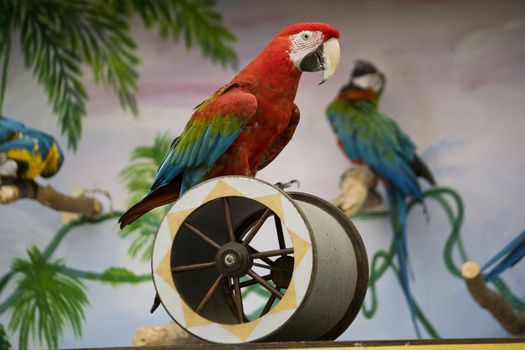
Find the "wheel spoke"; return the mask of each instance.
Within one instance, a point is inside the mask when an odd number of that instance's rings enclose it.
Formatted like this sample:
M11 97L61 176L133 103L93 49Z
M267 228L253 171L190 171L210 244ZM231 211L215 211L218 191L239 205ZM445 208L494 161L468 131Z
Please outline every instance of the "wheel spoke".
M283 294L272 286L265 280L259 275L252 270L250 270L252 269L248 270L248 275L254 279L261 285L268 290L274 295L278 298L281 299L283 296Z
M212 240L199 230L193 226L187 223L184 223L183 226L185 227L196 236L203 241L209 245L219 250L220 246L220 245L216 243L216 242Z
M261 317L263 316L270 311L271 308L276 299L276 296L273 294L272 294L265 305L259 317Z
M240 323L244 323L244 314L242 298L240 287L240 283L239 278L235 278L233 279L234 285L234 293L235 291L234 300L237 312L237 317Z
M242 288L250 286L258 283L255 279L251 279L246 281L240 282L240 287ZM264 279L265 280L269 280L271 279L271 275L265 275L260 277Z
M236 240L235 234L234 233L231 212L228 199L227 197L223 197L223 202L224 214L226 219L226 223L229 237L230 242L235 242Z
M201 313L210 300L224 278L224 274L220 274L208 291L198 306L196 310L197 313Z
M286 248L283 231L282 224L280 218L276 215L274 213L274 218L277 234L277 236L279 244L280 249L284 249Z
M266 209L262 216L258 220L255 225L250 231L243 241L243 245L247 246L258 232L270 214L272 213L270 209Z
M283 249L273 250L262 252L254 253L250 254L253 259L266 257L270 257L274 256L292 254L293 252L293 248L285 248Z
M172 272L175 273L189 271L193 271L211 268L216 266L216 262L214 261L212 262L198 263L194 264L177 266L176 267L172 267Z
M272 260L268 258L263 256L264 257L260 257L260 259L270 266L273 265L273 261ZM251 252L252 252L251 254L257 253L261 253L260 252L251 246L248 247Z
M253 262L252 265L255 266L262 268L268 269L272 269L272 267L267 265Z

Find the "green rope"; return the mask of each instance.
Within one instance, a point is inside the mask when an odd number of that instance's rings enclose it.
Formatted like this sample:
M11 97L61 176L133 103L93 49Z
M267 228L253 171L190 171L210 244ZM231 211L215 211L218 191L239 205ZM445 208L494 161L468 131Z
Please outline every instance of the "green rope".
M80 219L73 221L61 227L57 232L51 241L45 249L42 255L46 258L49 258L54 252L57 248L61 242L72 229L85 224L92 224L101 222L115 218L120 217L123 213L119 211L115 211L90 219L85 217L81 217Z
M461 198L454 190L447 188L433 188L423 193L423 199L435 199L441 206L446 214L451 226L451 232L447 240L444 250L444 260L449 271L453 274L459 276L459 268L457 268L452 257L454 248L458 248L461 259L465 262L467 258L460 235L460 230L463 222L464 214L464 207ZM394 252L393 239L389 251L380 250L375 253L372 258L369 281L370 305L364 303L362 310L365 317L370 319L375 315L378 309L378 299L377 295L376 284L388 269L392 268L399 282L401 283L398 269L396 267L393 262ZM439 335L432 324L427 318L415 300L413 301L417 319L423 326L429 335L433 338L439 338ZM388 217L389 211L377 211L368 213L364 212L359 213L352 219L371 219ZM445 198L446 194L454 200L457 212L456 214ZM412 199L408 204L408 209L409 213L418 202Z
M115 268L107 270L101 273L97 272L87 271L70 268L65 266L59 271L72 277L76 277L81 279L94 280L115 285L127 283L128 284L136 284L142 282L151 281L152 277L150 273L139 275L133 273L125 269L119 268Z
M506 284L501 277L496 277L490 282L495 286L499 293L506 302L514 309L520 312L525 313L525 297L521 299L514 294Z
M358 212L352 216L352 219L364 220L373 219L384 218L388 218L389 214L389 211L372 211L368 212L364 211L359 211L361 212Z
M366 302L363 303L362 311L364 316L369 319L373 317L377 311L378 307L377 293L376 288L376 283L382 275L386 272L389 267L393 267L392 262L393 257L392 252L393 247L391 245L390 251L388 252L381 250L375 253L372 259L371 268L372 273L369 278L368 285L369 291L371 294L371 304L370 308L366 308ZM378 267L377 267L381 258L384 262Z

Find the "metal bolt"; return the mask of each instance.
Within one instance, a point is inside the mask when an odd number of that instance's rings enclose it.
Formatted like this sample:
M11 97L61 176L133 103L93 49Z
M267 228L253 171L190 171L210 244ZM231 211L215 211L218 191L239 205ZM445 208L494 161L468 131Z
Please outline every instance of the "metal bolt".
M237 260L235 255L231 253L229 253L225 255L224 259L224 263L229 266L230 266L236 263L236 259Z

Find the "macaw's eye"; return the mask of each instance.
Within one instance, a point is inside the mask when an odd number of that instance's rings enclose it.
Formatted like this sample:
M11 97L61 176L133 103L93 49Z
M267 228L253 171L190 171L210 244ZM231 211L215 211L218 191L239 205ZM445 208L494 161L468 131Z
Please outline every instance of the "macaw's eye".
M310 33L306 32L305 32L301 34L301 38L306 41L310 40L311 38L312 37Z

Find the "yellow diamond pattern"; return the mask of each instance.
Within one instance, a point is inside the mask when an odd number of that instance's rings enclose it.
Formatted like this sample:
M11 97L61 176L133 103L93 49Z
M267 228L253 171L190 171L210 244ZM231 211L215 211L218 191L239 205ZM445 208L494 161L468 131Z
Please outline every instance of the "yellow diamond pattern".
M181 300L182 311L183 311L185 323L185 327L187 328L198 327L206 325L212 323L212 322L202 317L195 312L185 303Z
M250 322L240 324L230 325L226 325L224 324L222 325L225 329L239 338L243 341L246 341L260 322L260 318Z
M281 195L279 194L274 194L276 195L271 195L258 197L254 198L253 199L263 204L267 207L271 209L279 218L284 221L284 217L281 200Z
M239 191L226 183L224 181L220 180L215 186L204 200L204 204L214 199L223 197L228 196L238 196L242 197L246 196Z
M176 212L170 213L167 214L167 218L170 236L172 240L173 240L180 227L182 223L189 215L194 209L192 208L193 209L189 209Z
M169 249L168 251L155 271L155 273L161 277L168 285L174 289L175 289L175 286L173 280L171 269L170 256L171 258L171 252Z
M285 311L289 310L293 310L297 308L297 301L295 289L295 285L293 279L292 279L284 295L284 296L274 308L270 310L269 314L274 314Z
M297 268L297 267L306 253L311 247L310 243L291 231L289 229L289 233L291 237L294 251L294 269Z

